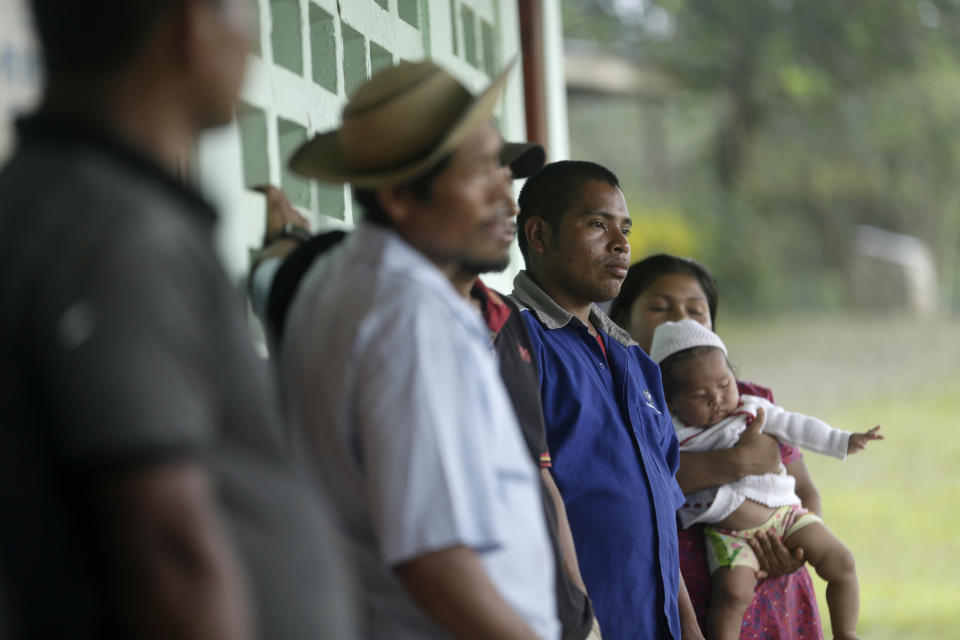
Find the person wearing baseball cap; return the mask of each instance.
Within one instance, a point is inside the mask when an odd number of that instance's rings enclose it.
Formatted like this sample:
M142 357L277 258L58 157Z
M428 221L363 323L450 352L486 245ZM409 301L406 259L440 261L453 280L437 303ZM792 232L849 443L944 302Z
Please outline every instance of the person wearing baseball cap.
M449 637L558 638L553 556L545 525L539 482L490 348L489 331L477 310L455 288L450 279L466 267L480 273L504 265L515 230L510 171L501 165L502 141L491 119L512 64L477 96L432 62L402 63L380 73L359 88L344 108L341 127L315 136L292 156L292 169L320 181L351 184L364 213L357 229L310 268L299 287L286 319L279 363L296 437L305 436L360 575L362 616L366 637L415 638Z
M510 299L486 287L477 273L462 268L452 279L457 291L479 309L489 330L500 367L501 376L510 396L529 453L540 470L547 524L555 559L557 608L564 640L582 640L588 637L599 637L599 630L581 575L572 536L561 497L551 474L551 461L537 386L538 374L536 365L529 356L530 348L529 336L518 310ZM304 276L314 262L344 239L347 234L339 229L314 236L304 241L280 233L276 241L266 246L264 250L274 252L256 267L251 279L251 301L268 332L272 350L283 342L286 316ZM500 153L500 164L509 167L514 179L526 178L543 166L546 156L544 148L536 142L515 143L505 142ZM267 187L267 223L277 229L303 220L280 189ZM502 267L507 267L506 255Z
M551 461L537 386L538 374L536 365L529 356L530 348L529 336L518 310L510 299L486 287L476 272L462 267L452 279L457 291L479 309L489 330L500 367L501 376L510 396L528 450L540 470L547 524L556 563L556 585L557 607L563 640L572 640L599 637L599 629L581 575L572 536L561 497L551 474ZM303 277L314 262L347 236L343 230L330 231L303 240L284 231L285 225L306 223L282 192L274 187L264 187L267 198L267 235L275 235L276 240L266 245L263 251L269 253L255 266L251 279L251 300L254 308L267 330L273 350L283 341L286 317ZM501 164L509 168L514 179L527 178L544 165L546 157L544 148L536 142L505 142L499 154ZM495 271L500 271L508 265L506 253L503 262Z
M314 260L345 237L345 231L336 230L314 235L310 231L309 222L290 202L285 193L275 186L263 185L254 188L264 194L266 200L265 231L262 247L254 253L250 273L249 289L253 310L260 319L272 340L280 340L289 307L303 277ZM509 168L514 180L528 177L545 164L546 154L543 146L535 142L504 142L499 155L501 165Z

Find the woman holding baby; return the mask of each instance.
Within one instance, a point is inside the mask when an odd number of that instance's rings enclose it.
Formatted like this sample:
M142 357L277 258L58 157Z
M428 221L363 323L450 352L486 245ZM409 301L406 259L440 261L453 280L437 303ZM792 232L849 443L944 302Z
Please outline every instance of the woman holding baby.
M655 329L665 322L692 319L710 329L715 329L718 303L717 283L706 269L695 261L662 254L649 257L632 266L610 311L611 317L630 333L649 354ZM803 549L790 552L778 537L758 534L751 544L760 566L759 577L766 577L758 585L752 603L744 615L740 638L744 640L775 638L790 640L821 638L822 634L814 589L804 563ZM799 450L761 433L762 424L757 419L741 436L736 446L724 450L681 453L678 481L685 494L740 480L746 476L777 471L781 462L796 481L795 490L804 508L819 516L821 509L820 496L807 471ZM711 588L702 524L679 530L680 565L685 582L702 628L706 629L706 614ZM772 391L753 384L738 381L741 392L773 400Z

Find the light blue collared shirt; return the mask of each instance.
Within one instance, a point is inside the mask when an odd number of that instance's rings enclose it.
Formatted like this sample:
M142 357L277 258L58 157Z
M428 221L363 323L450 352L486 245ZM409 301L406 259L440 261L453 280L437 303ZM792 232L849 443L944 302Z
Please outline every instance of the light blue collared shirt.
M308 271L290 311L281 362L293 423L307 434L319 461L320 473L361 574L367 638L444 637L444 633L419 611L394 577L391 568L426 553L461 545L472 547L501 595L541 638L558 638L553 561L544 521L538 475L527 451L489 343L488 331L480 316L435 266L392 231L365 223Z

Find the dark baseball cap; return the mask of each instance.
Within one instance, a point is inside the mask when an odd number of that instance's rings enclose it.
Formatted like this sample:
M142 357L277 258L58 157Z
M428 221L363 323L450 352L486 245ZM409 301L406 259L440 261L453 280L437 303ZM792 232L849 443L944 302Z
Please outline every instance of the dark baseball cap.
M546 155L543 146L535 142L505 142L499 154L501 164L510 166L514 178L525 178L532 175L545 165Z

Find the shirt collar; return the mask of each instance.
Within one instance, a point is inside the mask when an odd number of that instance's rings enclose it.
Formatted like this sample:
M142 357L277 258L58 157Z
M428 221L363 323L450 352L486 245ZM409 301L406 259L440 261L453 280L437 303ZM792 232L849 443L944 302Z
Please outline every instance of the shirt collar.
M507 322L511 314L511 309L501 297L494 291L489 289L478 277L471 291L471 296L478 300L481 305L481 312L488 328L493 334L498 334Z
M518 273L514 280L513 298L520 306L529 310L550 330L559 329L565 327L573 320L582 325L580 320L557 304L548 294L539 287L529 275L527 271L523 270ZM610 319L597 305L593 303L589 318L595 327L615 340L625 346L638 346L629 334Z
M143 175L189 206L187 210L197 215L210 225L217 220L217 214L208 201L155 160L105 128L96 124L41 112L21 118L16 123L18 134L24 143L34 142L55 144L61 147L86 147L94 149Z
M358 253L366 258L380 261L385 272L400 275L431 291L441 299L469 326L485 337L487 333L480 314L453 286L448 278L424 255L405 240L393 229L376 223L361 222L350 235L350 239L358 249Z

